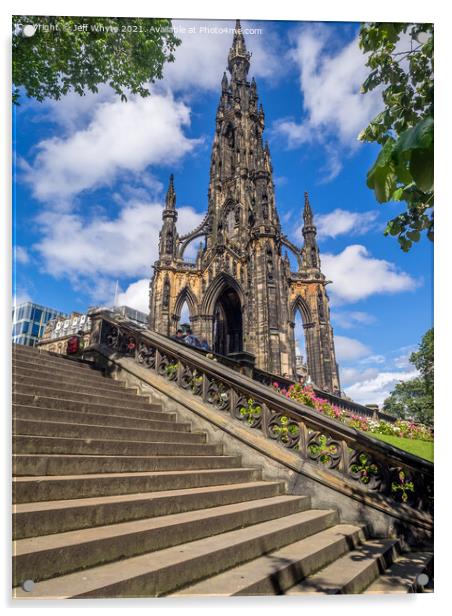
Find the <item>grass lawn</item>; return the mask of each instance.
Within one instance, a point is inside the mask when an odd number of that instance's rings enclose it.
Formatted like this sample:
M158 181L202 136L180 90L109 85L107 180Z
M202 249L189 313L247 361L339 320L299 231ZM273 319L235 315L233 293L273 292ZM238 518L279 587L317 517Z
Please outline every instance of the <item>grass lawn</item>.
M433 462L434 443L431 441L414 440L406 438L401 438L396 436L370 433L365 433L369 436L383 441L393 446L425 459L429 461Z

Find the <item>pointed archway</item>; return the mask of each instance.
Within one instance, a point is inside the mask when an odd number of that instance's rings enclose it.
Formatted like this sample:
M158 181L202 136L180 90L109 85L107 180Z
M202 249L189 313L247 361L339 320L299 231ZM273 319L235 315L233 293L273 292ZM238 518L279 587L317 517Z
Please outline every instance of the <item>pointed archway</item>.
M228 286L222 290L216 301L213 316L213 350L217 353L224 355L239 352L243 350L243 338L242 309L240 299L238 294L233 288Z

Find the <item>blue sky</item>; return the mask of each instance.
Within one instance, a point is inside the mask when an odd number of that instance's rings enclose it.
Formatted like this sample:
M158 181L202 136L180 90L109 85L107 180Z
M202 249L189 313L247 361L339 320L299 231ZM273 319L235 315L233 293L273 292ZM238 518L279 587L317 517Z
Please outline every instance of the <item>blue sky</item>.
M233 27L233 22L176 21L174 25L185 29L175 63L167 67L163 81L155 85L152 97L121 103L106 86L96 95L67 95L63 100L40 103L25 100L14 111L14 200L15 292L17 301L28 299L65 311L82 310L93 304L111 304L118 279L121 302L145 310L151 266L156 257L162 205L169 173L175 174L180 234L197 225L206 209L210 151L221 81L232 36L227 33L205 33L199 29ZM380 92L360 96L359 87L368 72L357 42L358 23L242 22L242 27L258 30L244 34L252 55L250 76L255 75L264 112L274 171L277 205L285 232L299 244L304 190L309 192L317 223L323 271L333 283L328 287L342 384L346 392L359 402L381 402L397 381L414 376L407 358L432 323L433 247L425 238L406 255L394 239L382 236L385 222L401 210L401 204L379 206L365 183L365 176L376 155L376 146L357 142L357 134L382 107Z

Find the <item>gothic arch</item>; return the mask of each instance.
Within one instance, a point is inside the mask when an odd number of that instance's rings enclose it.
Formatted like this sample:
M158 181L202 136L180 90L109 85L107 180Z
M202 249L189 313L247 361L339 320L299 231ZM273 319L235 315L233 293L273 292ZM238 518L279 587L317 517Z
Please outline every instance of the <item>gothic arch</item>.
M190 319L198 315L199 311L199 305L198 301L191 288L187 285L180 291L176 299L174 307L173 316L174 317L180 318L181 312L184 302L187 302L188 307L190 314Z
M312 323L312 316L311 311L308 305L304 299L301 295L298 295L292 303L290 309L290 320L295 323L296 311L299 310L301 314L304 326Z
M224 272L220 272L210 284L205 293L202 303L202 314L213 316L215 305L218 298L227 287L231 287L237 293L241 303L242 309L244 305L244 295L242 287L238 281L230 275Z
M189 244L190 244L196 239L202 237L206 237L207 234L205 230L200 232L191 234L191 235L180 244L179 251L179 256L182 260L184 257L184 253Z
M289 239L285 236L281 238L281 242L284 246L290 250L292 254L296 257L298 265L299 270L301 270L302 266L302 259L301 252Z

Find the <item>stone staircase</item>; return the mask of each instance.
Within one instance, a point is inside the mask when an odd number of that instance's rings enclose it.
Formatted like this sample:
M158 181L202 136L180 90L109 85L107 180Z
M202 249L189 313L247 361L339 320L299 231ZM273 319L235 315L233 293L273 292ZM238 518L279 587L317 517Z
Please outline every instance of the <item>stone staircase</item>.
M208 443L205 433L193 431L188 423L180 423L173 413L100 373L87 363L16 345L13 352L13 534L13 581L15 598L39 598L289 594L321 593L400 592L417 591L416 577L430 566L430 552L404 553L398 539L369 539L364 526L341 523L335 510L311 509L310 497L286 494L284 481L263 481L261 469L242 467L239 456L224 454L221 444ZM22 587L27 580L34 582L29 592Z

